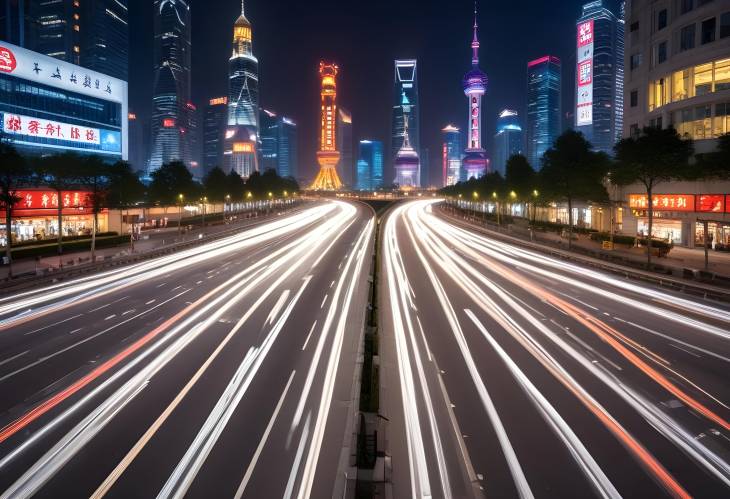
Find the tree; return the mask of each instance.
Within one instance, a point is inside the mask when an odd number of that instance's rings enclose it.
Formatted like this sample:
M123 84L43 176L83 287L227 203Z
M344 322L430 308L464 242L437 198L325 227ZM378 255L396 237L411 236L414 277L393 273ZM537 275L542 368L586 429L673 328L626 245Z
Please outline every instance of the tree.
M57 216L58 230L58 244L59 266L63 266L61 258L63 251L63 225L62 225L64 202L63 201L63 192L79 186L82 169L82 158L77 154L69 152L59 154L38 159L37 169L40 182L46 184L56 193L58 200Z
M98 229L98 215L103 208L108 207L107 199L110 180L110 173L111 167L103 159L95 155L84 157L79 168L79 182L88 190L87 199L91 205L93 217L92 226L91 257L92 262L95 261L95 250L96 236Z
M194 198L198 192L199 188L193 179L192 175L184 164L179 161L174 161L164 165L152 173L152 181L149 186L148 194L151 201L166 206L172 205L178 203L180 194L187 198Z
M645 189L647 197L648 228L647 241L647 267L651 269L651 250L653 223L653 196L655 187L662 182L691 178L693 174L689 168L689 160L694 150L691 140L683 140L673 128L662 129L655 127L647 127L642 130L638 137L626 138L618 142L615 147L615 162L610 173L610 180L617 185L626 185L636 183L642 184Z
M120 212L120 222L124 221L123 220L122 210L126 210L136 203L144 200L145 192L145 187L133 170L130 164L125 161L120 161L111 166L109 173L109 181L107 201L109 207L117 208ZM122 222L119 227L123 227Z
M537 189L537 177L536 173L531 166L525 156L518 154L510 157L506 163L505 176L506 187L510 190L510 194L514 192L514 199L523 203L526 205L532 198L534 200L533 192Z
M215 167L203 178L203 187L205 195L213 202L222 202L225 200L225 196L230 194L229 178L219 167ZM236 177L241 178L236 173Z
M22 200L17 194L18 189L31 183L32 179L32 172L28 164L22 156L20 156L13 146L5 141L3 137L0 137L0 208L5 209L6 251L6 256L8 263L8 276L12 278L12 214L14 206Z
M245 186L245 182L235 171L231 171L226 177L227 187L226 195L230 195L234 199L242 199L244 194Z
M568 202L568 225L569 249L572 245L573 211L573 201L582 200L588 202L605 202L608 198L608 194L602 182L608 170L610 163L608 156L604 153L592 151L592 146L579 131L568 130L557 139L552 147L545 152L542 159L543 166L540 175L541 192L549 199Z

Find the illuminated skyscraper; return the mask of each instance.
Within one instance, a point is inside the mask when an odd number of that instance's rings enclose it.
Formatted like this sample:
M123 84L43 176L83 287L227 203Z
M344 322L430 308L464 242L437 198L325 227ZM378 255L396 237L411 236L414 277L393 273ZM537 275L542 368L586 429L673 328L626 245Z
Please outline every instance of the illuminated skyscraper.
M559 58L549 55L534 60L528 63L527 72L528 85L527 92L527 129L526 144L527 158L533 168L538 171L541 167L541 159L546 150L551 147L562 131L561 96L561 62Z
M505 109L500 112L498 116L494 141L492 168L504 176L506 167L507 160L514 155L523 153L523 135L517 112L509 109Z
M224 136L227 123L227 97L223 96L210 99L204 113L203 136L203 167L206 174L216 167L223 168L224 146Z
M152 149L147 173L155 171L164 164L174 160L180 160L190 167L191 159L191 149L187 127L189 122L187 106L190 100L191 72L191 26L190 5L188 0L154 0L154 70L152 124Z
M612 155L614 145L621 136L623 124L624 47L624 17L618 17L605 7L603 0L595 0L583 6L581 17L577 20L576 97L577 101L575 126L593 145L595 149Z
M252 51L252 27L245 15L243 0L242 11L234 25L233 48L232 55L229 61L229 80L228 119L225 141L224 163L226 172L234 171L245 179L258 169L259 117L258 96L258 61Z
M319 71L321 82L321 119L319 149L317 153L317 158L320 170L311 187L314 190L337 190L343 187L336 169L340 159L340 153L337 149L337 118L338 114L337 101L337 88L336 79L339 69L335 64L321 61Z
M263 108L260 113L261 159L261 170L274 169L280 176L296 178L298 173L297 160L297 125L290 119Z
M359 144L359 157L357 165L357 170L356 189L361 190L374 190L382 187L383 181L383 146L382 142L374 140L361 140Z
M479 52L480 44L478 38L478 28L476 2L475 3L472 49L472 69L466 73L463 79L463 88L468 100L468 116L469 122L467 140L463 162L463 168L467 179L480 177L487 173L488 162L486 156L486 152L482 145L481 125L482 121L482 99L487 89L487 75L479 67Z
M406 105L408 109L408 125L410 133L410 142L416 152L420 153L420 106L418 86L418 67L417 60L405 59L403 60L395 60L394 67L394 86L392 120L391 125L392 129L389 156L389 168L394 165L395 156L404 142L404 117Z
M355 182L354 159L353 127L352 114L346 109L340 106L338 109L337 126L337 150L341 153L340 162L338 166L338 171L341 180L345 186L352 187Z
M404 122L404 138L403 143L396 155L394 164L395 170L395 178L394 183L398 185L401 189L407 190L420 187L420 161L418 153L411 145L410 140L408 113L408 109L406 106L403 118Z
M452 125L449 125L442 129L442 178L443 186L448 186L453 185L461 179L462 161L462 146L461 133L460 129Z

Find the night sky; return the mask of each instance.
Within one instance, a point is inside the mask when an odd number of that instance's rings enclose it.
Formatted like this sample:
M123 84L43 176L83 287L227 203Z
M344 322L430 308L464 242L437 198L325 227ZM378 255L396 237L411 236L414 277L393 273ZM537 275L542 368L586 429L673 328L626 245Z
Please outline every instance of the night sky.
M431 180L439 173L440 128L451 122L463 128L466 122L466 100L461 88L461 78L470 66L470 49L473 3L469 0L453 0L444 2L411 0L380 0L358 1L246 0L246 15L253 25L254 51L260 63L260 106L294 118L299 126L299 175L312 176L316 173L316 162L319 86L317 74L319 60L323 58L335 60L340 66L338 102L353 112L355 139L379 139L388 144L393 82L393 59L398 58L416 58L419 62L422 146L431 150ZM575 58L575 23L586 0L506 0L494 1L480 0L479 10L481 67L488 74L489 84L485 105L484 142L490 156L496 115L501 108L510 107L518 110L524 122L527 60L551 53L563 60L563 111L570 111L573 105L573 81ZM227 94L227 63L231 52L232 26L240 11L240 0L192 0L192 101L201 108L209 98ZM152 90L152 0L131 0L130 108L145 118L150 115ZM608 7L615 11L615 3L609 0Z

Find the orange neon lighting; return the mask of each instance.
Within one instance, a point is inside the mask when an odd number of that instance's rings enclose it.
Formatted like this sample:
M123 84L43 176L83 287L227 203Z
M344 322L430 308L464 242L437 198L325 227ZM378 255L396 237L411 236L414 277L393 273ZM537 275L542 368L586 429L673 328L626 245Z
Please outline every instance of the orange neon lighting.
M249 142L238 142L233 144L233 152L236 153L245 153L254 152L254 147L253 143Z
M209 104L210 106L219 105L224 105L228 103L228 98L224 96L225 97L220 97L212 99L209 100Z
M319 150L317 156L320 170L311 188L317 190L336 190L342 188L342 183L338 175L336 167L340 159L340 154L337 150L337 136L336 123L338 110L336 100L337 95L336 86L336 79L339 69L336 64L321 61L319 71L321 82L321 113Z

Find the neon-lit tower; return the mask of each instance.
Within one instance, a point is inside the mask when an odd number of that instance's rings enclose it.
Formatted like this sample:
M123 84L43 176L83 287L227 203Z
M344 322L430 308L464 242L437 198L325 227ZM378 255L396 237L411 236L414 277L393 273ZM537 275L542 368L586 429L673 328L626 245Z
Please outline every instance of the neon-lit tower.
M488 79L486 74L479 67L479 48L477 14L476 2L475 1L472 52L472 69L464 75L463 88L469 102L469 120L468 133L463 164L467 179L473 177L478 178L486 173L488 164L486 157L486 152L482 146L481 133L482 111L482 98L486 92Z
M229 80L228 117L225 138L224 162L226 171L234 171L245 179L258 169L259 116L258 95L258 61L252 51L252 25L246 17L242 0L242 10L234 25L233 50L229 62Z
M339 68L336 64L321 61L319 71L321 82L321 114L320 147L317 153L317 159L320 169L318 174L311 187L314 190L338 190L343 186L336 169L340 159L340 153L337 149L337 118L338 112L336 100L337 93L336 80Z
M418 153L412 146L410 142L409 117L408 118L409 109L403 114L404 126L404 138L403 143L396 156L394 163L394 167L396 175L395 182L402 189L407 190L420 187L420 161Z

